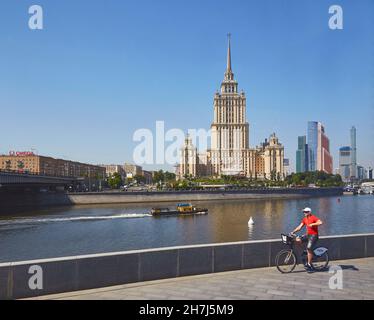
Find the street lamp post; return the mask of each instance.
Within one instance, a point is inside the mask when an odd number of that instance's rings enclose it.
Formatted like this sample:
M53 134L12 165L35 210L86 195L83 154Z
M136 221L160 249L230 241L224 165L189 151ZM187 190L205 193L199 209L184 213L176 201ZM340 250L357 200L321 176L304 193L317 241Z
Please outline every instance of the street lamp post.
M89 183L89 192L91 192L91 172L90 167L88 167L88 171Z

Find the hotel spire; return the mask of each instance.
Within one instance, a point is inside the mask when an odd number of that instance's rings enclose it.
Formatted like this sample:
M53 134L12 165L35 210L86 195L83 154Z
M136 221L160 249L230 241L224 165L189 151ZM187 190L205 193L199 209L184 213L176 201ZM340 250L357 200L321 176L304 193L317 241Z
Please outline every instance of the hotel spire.
M231 35L230 33L226 36L228 36L228 43L227 60L227 67L226 69L224 82L231 81L235 80L234 79L234 75L232 71L231 58Z
M231 35L229 32L228 37L228 45L227 62L227 73L231 73L232 72L231 65Z
M234 79L234 73L232 72L231 55L231 35L230 33L226 36L228 36L228 40L227 59L227 65L224 77L224 79L221 85L221 93L237 93L237 89L238 85L236 81Z

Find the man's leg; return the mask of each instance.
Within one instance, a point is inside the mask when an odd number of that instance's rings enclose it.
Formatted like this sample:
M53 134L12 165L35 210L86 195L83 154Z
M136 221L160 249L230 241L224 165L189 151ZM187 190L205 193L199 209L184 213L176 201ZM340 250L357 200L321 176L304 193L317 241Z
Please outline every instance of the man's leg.
M297 239L296 241L298 245L303 245L304 243L308 243L309 239L310 238L306 235L304 235L298 238ZM302 262L305 264L305 268L307 266L309 262L308 261L309 260L307 256L307 261L304 261Z
M317 241L317 237L313 235L311 236L309 236L307 248L308 258L308 263L311 267L312 263L312 261L314 256L314 252L313 252L315 245Z
M308 249L307 251L308 255L307 253L308 257L308 263L311 267L312 264L313 256L314 255L312 250Z

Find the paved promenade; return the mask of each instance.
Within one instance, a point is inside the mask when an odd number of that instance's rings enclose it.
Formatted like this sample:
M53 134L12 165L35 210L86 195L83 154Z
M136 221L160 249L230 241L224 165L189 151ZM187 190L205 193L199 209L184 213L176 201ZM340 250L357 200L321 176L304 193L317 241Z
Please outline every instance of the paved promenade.
M138 283L107 288L61 294L42 297L37 299L102 300L100 299L129 300L198 300L202 299L213 300L248 300L259 299L263 300L286 299L374 299L374 258L360 259L331 262L332 266L340 266L343 270L343 290L330 290L329 281L333 275L328 272L323 272L308 274L300 266L291 274L280 274L276 268L263 268L180 278Z

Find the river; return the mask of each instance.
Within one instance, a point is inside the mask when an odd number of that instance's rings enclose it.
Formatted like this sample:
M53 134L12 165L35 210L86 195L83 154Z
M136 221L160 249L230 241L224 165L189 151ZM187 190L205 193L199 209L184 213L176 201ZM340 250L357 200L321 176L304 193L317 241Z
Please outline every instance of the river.
M303 216L302 209L307 206L312 208L315 214L325 222L320 229L321 235L331 235L369 233L374 232L374 196L359 196L328 197L285 200L251 200L220 202L202 202L193 204L210 209L208 215L175 217L153 217L146 214L153 206L161 206L156 204L84 206L61 207L34 211L30 210L16 214L11 212L0 217L0 262L17 261L88 254L184 245L229 242L279 238L281 233L290 231L299 224ZM255 224L249 229L248 220L252 216ZM166 204L162 203L162 207L174 207L175 203Z

